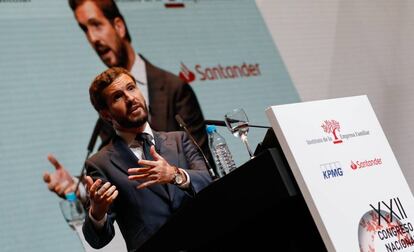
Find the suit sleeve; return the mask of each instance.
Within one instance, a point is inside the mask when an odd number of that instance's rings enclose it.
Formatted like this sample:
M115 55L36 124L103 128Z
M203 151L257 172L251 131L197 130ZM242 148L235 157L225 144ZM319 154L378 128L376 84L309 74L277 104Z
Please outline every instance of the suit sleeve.
M82 229L85 239L90 245L92 247L96 249L100 249L109 243L113 238L115 234L113 223L115 214L111 209L107 215L107 219L102 229L98 230L95 227L92 221L89 216L89 208L88 206L86 217ZM94 181L99 178L104 181L108 181L104 173L91 162L87 160L86 164L87 174L92 177Z

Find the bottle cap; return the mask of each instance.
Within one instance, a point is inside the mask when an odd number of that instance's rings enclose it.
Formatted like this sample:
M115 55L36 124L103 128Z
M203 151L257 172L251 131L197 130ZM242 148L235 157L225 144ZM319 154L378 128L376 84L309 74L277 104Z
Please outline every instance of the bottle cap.
M215 131L216 131L216 126L212 125L207 125L207 129L206 127L207 133L211 133Z
M77 199L75 192L69 192L71 193L67 193L65 196L68 201L76 201L76 197Z

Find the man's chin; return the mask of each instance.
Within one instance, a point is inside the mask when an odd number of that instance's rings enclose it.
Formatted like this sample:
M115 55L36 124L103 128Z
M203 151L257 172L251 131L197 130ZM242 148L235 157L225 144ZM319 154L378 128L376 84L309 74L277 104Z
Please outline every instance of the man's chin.
M145 117L136 118L136 119L127 120L120 122L118 122L121 127L128 129L137 128L143 126L147 121L147 116L143 116Z

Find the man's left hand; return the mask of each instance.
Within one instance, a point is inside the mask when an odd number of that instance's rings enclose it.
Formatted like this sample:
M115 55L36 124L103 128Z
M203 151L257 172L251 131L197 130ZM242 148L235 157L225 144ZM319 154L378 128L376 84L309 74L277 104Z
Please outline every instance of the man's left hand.
M169 183L173 180L175 173L175 168L168 163L164 158L157 153L154 146L151 146L150 151L151 156L153 157L154 161L146 160L139 160L138 164L144 167L139 168L132 168L128 169L129 176L129 180L142 180L145 181L136 187L139 189L145 188L154 184L164 184Z

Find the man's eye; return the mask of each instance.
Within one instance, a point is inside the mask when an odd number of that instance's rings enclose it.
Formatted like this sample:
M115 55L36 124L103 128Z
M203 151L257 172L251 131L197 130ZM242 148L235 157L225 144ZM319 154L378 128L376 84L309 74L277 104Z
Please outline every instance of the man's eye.
M130 91L135 89L135 86L133 85L129 86L128 87L129 92Z
M117 101L121 99L122 97L122 95L116 95L113 97L114 101Z
M90 22L91 25L95 27L98 27L102 24L100 22L93 20Z

